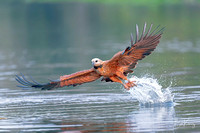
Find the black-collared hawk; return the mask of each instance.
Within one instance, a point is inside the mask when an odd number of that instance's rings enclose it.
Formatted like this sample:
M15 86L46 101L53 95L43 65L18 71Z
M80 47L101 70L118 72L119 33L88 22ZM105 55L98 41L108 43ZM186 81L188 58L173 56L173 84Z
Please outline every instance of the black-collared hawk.
M153 24L151 24L151 25L147 32L146 31L146 24L145 22L141 36L139 36L138 24L137 26L136 24L136 35L135 44L133 41L133 36L131 33L131 45L126 48L122 51L120 51L117 53L109 60L104 61L98 58L94 58L90 61L92 61L92 68L87 70L80 71L72 74L62 76L61 75L59 79L45 84L41 84L31 78L33 80L31 81L27 80L24 75L20 76L16 75L16 79L20 84L22 84L17 87L26 88L40 88L43 90L50 90L56 88L67 86L75 86L94 81L102 77L101 81L112 82L116 82L121 83L124 87L124 88L128 90L132 87L135 86L135 83L127 78L128 73L133 73L133 69L135 68L138 61L142 59L146 56L150 54L155 49L158 44L163 32L164 28L159 29L159 26L156 28L151 32L151 31ZM124 81L128 81L125 84Z

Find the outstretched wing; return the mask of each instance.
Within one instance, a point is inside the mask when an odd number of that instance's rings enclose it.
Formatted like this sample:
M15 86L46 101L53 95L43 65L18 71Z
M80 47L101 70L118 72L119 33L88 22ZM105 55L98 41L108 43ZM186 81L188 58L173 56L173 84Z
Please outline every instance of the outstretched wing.
M98 74L94 69L95 68L91 68L91 69L78 72L75 73L70 75L61 76L60 79L60 87L74 85L72 86L80 85L84 83L91 82L96 80L100 78L102 76Z
M71 86L81 85L81 84L94 81L100 78L101 76L97 73L96 72L92 67L91 69L78 72L74 73L70 75L65 75L60 77L60 79L53 81L50 82L45 84L41 84L31 78L32 81L27 80L27 79L22 73L21 76L16 75L16 81L17 81L22 85L20 85L17 87L24 88L41 88L43 90L50 90L56 88L67 86Z
M136 68L135 67L138 61L139 60L143 59L146 56L150 54L155 49L158 44L164 29L164 27L159 30L158 31L159 26L152 32L151 33L151 29L153 25L152 23L147 33L145 33L146 31L146 23L145 23L141 37L139 39L139 34L138 25L136 25L136 36L135 43L133 43L133 37L131 33L131 46L127 47L124 51L121 51L116 54L109 60L107 64L112 66L114 65L119 67L123 69L123 73L126 75L129 73L134 72L130 69Z

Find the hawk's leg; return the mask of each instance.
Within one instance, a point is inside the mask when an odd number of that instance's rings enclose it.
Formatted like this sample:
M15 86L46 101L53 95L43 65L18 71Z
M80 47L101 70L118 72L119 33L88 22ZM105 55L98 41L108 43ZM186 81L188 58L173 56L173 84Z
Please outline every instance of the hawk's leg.
M125 88L125 89L130 90L129 86L128 86L121 81L120 78L119 78L116 76L111 76L113 77L109 77L113 82L117 82L122 84Z
M128 81L125 85L129 88L126 90L130 90L131 87L138 86L134 83L137 81L130 81L123 73L119 72L117 72L117 76L122 79Z

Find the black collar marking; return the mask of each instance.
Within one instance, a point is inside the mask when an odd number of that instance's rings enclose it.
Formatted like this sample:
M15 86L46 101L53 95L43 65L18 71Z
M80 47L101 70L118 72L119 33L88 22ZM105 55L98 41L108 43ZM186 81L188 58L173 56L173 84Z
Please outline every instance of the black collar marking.
M94 69L102 68L103 65L99 65L101 66L94 66Z

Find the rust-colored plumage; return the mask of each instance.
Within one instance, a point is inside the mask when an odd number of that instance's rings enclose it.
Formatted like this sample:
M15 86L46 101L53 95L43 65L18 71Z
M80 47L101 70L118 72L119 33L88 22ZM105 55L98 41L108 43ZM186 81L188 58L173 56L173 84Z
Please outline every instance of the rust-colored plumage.
M135 44L133 41L133 36L131 33L131 46L128 47L124 50L117 53L109 60L103 61L97 58L92 59L93 68L89 69L90 70L85 70L68 75L61 76L60 79L51 82L46 84L40 84L34 80L32 78L32 82L28 81L23 74L20 78L20 76L16 75L16 80L22 85L18 87L25 88L30 88L30 87L46 89L48 90L60 87L69 86L74 86L79 85L85 83L94 81L102 77L102 81L111 82L117 82L123 84L123 86L127 89L129 89L135 85L134 82L132 82L128 80L127 76L128 74L133 72L133 70L136 66L137 62L142 59L146 56L150 54L155 49L158 44L162 34L164 28L159 29L158 31L159 26L152 32L151 33L152 23L151 25L147 32L146 31L146 22L144 25L143 31L140 37L139 38L139 34L138 25L136 25L136 35ZM123 83L123 80L129 81L126 83Z

